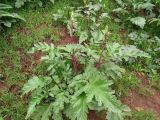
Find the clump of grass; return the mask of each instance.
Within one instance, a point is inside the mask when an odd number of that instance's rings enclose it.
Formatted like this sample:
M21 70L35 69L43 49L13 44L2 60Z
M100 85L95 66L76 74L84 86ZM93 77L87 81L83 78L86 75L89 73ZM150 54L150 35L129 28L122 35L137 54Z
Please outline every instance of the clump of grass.
M136 78L135 75L131 74L130 71L126 71L126 73L123 77L123 78L118 80L114 80L114 85L113 86L116 92L117 96L122 96L120 97L127 96L128 95L129 89L136 87L138 87L141 82L141 81Z
M131 120L156 120L156 117L154 113L155 112L144 110L140 111L134 111L132 116Z
M0 117L4 118L5 119L10 118L14 120L20 120L24 118L25 118L26 110L25 103L24 105L22 101L18 96L12 95L14 94L7 92L9 91L4 91L4 92L0 94Z

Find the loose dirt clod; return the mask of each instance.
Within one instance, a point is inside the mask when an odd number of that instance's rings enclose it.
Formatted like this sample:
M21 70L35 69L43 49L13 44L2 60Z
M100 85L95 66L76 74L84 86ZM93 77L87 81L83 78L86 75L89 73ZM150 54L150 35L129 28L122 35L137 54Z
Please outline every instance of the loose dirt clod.
M21 88L17 85L12 85L9 89L10 92L14 94L17 94L18 92Z
M5 84L6 83L4 83L0 81L0 90L3 90L7 88Z
M21 54L20 56L21 70L23 73L28 74L32 72L31 68L32 62L32 57L28 55L24 54Z
M11 34L10 34L6 36L6 40L8 45L11 45L12 43L12 39L13 41L12 36Z

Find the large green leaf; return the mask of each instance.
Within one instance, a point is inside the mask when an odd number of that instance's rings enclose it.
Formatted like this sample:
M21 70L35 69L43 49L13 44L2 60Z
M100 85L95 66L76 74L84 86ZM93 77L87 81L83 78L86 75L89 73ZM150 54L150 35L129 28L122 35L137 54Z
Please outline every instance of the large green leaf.
M16 0L15 5L15 7L19 8L23 6L25 2L30 2L32 0Z
M26 118L27 119L31 116L36 109L36 107L35 109L36 105L40 103L43 97L44 96L38 95L36 96L34 96L29 104L29 105Z
M49 77L39 77L35 76L29 80L28 83L25 84L22 89L23 90L23 94L27 94L29 92L34 90L38 88L42 88L43 87L51 82L51 78Z
M1 116L0 119L0 120L4 120Z
M146 23L146 19L142 17L134 17L136 18L131 18L130 21L134 24L138 26L143 29Z
M5 4L0 3L0 10L3 9L11 9L12 7L12 6Z
M49 104L44 112L43 112L41 120L49 120L49 118L51 115L52 110L53 108L53 104L51 104L53 103Z
M54 103L52 103L48 104L39 106L37 106L36 110L32 116L33 120L50 120L51 116L52 117L55 119L53 120L63 120L61 113L60 113L55 114L54 112L54 108L53 110L54 106Z
M126 45L126 46L118 44L119 43L108 43L106 47L107 49L107 53L104 53L109 55L107 56L109 56L111 60L116 61L121 61L123 59L127 61L131 60L129 59L132 58L143 57L150 58L149 54L146 53L142 51L137 48L135 47L137 46L130 45Z
M128 106L124 105L122 105L120 109L122 110L119 112L115 112L108 110L107 113L107 120L124 120L124 116L127 116L125 115L130 116L131 116L130 110L131 111Z
M123 73L124 75L125 70L126 69L124 69L112 62L106 61L106 63L101 66L105 69L103 69L105 74L108 78L111 77L113 79L122 78Z
M72 97L73 99L71 100L71 104L67 105L64 112L66 116L72 120L87 120L88 108L88 104L86 100L86 95L84 93L80 94L80 95L76 97Z
M106 81L102 80L97 80L93 81L89 84L86 86L85 87L85 92L87 95L87 102L90 102L95 98L99 105L99 106L103 106L106 102L108 98L106 97L108 96L112 96L113 92L112 92L108 89L109 88L107 87L113 83L109 81L108 84Z
M87 102L87 98L85 94L82 94L80 95L73 100L71 105L72 107L72 114L73 112L72 116L69 117L72 118L72 120L87 120L88 109Z
M144 2L146 3L140 2L135 3L133 5L135 10L136 9L141 10L142 9L146 9L150 10L153 9L153 8L155 5L149 2Z
M25 19L19 15L15 13L10 13L6 11L0 10L0 18L3 17L13 18L25 21Z

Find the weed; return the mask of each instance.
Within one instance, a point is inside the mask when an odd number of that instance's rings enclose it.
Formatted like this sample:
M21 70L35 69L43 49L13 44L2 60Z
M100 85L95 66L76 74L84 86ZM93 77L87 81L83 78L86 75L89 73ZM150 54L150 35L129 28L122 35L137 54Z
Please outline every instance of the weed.
M133 111L132 113L132 117L128 119L125 120L156 120L155 114L151 111L143 110L139 111Z

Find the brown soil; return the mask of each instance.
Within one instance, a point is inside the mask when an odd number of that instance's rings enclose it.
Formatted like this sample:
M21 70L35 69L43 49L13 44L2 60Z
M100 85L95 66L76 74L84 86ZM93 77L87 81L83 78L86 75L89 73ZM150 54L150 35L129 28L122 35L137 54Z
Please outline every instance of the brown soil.
M11 116L8 116L4 119L7 120L12 120Z
M3 90L7 88L5 84L6 83L4 83L0 81L0 90Z
M24 54L20 54L20 60L21 66L21 70L24 74L28 74L32 73L32 57L28 55Z
M52 40L50 37L47 37L42 41L45 42L49 45L54 42Z
M18 53L20 57L21 71L23 73L27 74L31 73L32 57L26 53L24 53L24 49L22 48L17 48L17 53Z
M5 56L3 60L4 63L7 67L12 69L14 67L13 64L10 59L6 56Z
M159 118L156 120L160 120L160 92L156 91L156 90L151 88L150 90L151 94L149 93L150 95L149 96L145 96L138 94L137 90L134 89L129 91L129 95L126 97L121 99L122 102L128 105L131 109L138 110L138 111L141 110L151 110L155 112L157 114L157 118Z
M88 120L106 120L104 119L100 119L102 118L98 117L95 111L90 111L88 115Z
M14 94L17 94L18 92L21 88L17 85L12 85L9 89L10 92Z
M36 65L40 64L41 61L40 61L43 54L41 51L38 51L33 54L33 55L35 63L34 65Z
M33 54L32 55L34 59L35 63L34 65L36 65L40 64L41 60L40 62L42 55L43 57L43 55L42 51L38 51ZM48 37L44 39L43 42L47 43L49 45L54 42L52 40L50 37Z
M35 28L37 32L41 30L42 29L44 29L48 27L48 24L44 22L45 23L41 23L36 26L35 27Z
M30 29L24 28L17 28L16 32L20 35L21 34L27 36L32 34L32 31Z
M13 38L12 40L12 35L10 34L6 36L6 40L8 45L11 45Z
M138 79L142 81L142 84L140 85L138 89L132 89L129 91L129 95L128 96L121 99L122 102L128 105L131 109L136 110L151 110L156 113L157 117L157 120L160 120L160 93L159 91L155 89L150 87L149 84L149 80L148 76L145 75L145 74L138 72L133 72ZM139 91L144 88L147 89L146 93L145 93L146 95L139 94Z
M61 35L61 39L59 40L58 45L62 45L71 44L78 44L79 42L78 38L74 36L70 36L68 33L66 28L62 28L60 32L63 33Z

